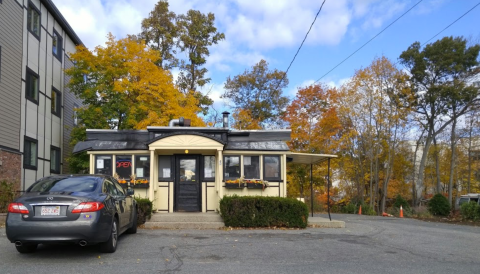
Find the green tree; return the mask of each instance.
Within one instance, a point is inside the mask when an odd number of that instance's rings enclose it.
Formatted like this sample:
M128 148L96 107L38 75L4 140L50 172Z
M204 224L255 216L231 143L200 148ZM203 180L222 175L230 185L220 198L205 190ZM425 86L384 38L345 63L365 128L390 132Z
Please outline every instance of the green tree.
M243 74L235 76L233 79L228 77L224 87L225 91L221 98L227 98L233 103L232 107L236 110L248 110L253 120L259 121L264 128L267 124L274 127L282 124L282 117L285 109L289 101L288 97L282 96L282 91L289 83L286 77L282 80L285 73L276 69L272 71L268 69L268 64L265 60L261 60L260 62L254 65L250 71L246 70Z
M180 72L177 80L177 84L182 91L186 94L192 92L197 99L204 114L207 114L208 107L214 103L207 95L203 95L198 89L209 83L211 79L204 77L208 70L204 66L206 62L206 58L210 53L208 47L213 45L224 39L225 35L217 30L214 25L215 17L213 13L203 14L199 11L195 10L189 10L186 15L182 15L178 16L179 48L188 55L188 61L182 60L180 63Z
M468 84L468 80L477 73L478 59L480 44L468 47L465 39L461 37L444 37L444 38L426 46L422 50L419 42L414 43L400 55L400 62L407 67L411 75L410 79L414 100L412 107L416 115L416 119L426 132L426 137L419 168L418 177L416 181L416 197L420 197L424 188L424 175L428 152L434 138L446 128L469 110L473 105L477 104L479 88ZM437 185L437 192L440 190Z
M160 52L160 58L156 63L166 71L178 66L178 59L175 57L177 44L176 40L179 34L179 30L176 23L177 17L175 13L169 10L169 5L167 0L160 0L155 6L155 8L149 13L149 17L142 20L142 31L138 38L144 39L147 45Z

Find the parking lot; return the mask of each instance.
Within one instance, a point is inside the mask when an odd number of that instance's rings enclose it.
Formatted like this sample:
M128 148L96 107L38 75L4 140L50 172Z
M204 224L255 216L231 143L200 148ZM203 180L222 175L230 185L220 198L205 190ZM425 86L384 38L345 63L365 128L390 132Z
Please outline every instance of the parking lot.
M321 228L310 228L303 230L262 229L206 230L152 230L140 229L136 235L121 235L116 253L104 254L98 252L96 246L39 246L37 252L32 254L19 254L5 236L5 229L0 227L0 273L296 273L476 273L480 267L480 228L439 223L431 223L410 219L388 218L373 216L345 215L331 215L334 219L346 221L346 228L341 229Z

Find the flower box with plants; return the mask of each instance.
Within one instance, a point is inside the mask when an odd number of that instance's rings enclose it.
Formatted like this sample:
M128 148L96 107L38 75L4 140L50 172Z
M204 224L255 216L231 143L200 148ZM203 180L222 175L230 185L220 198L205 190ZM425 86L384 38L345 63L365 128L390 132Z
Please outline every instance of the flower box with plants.
M130 184L130 187L139 188L149 188L149 180L147 179L136 179L136 178L135 174L134 174L130 176L130 180L122 179L117 178L117 180L123 188L127 188Z
M267 181L252 179L244 181L246 182L246 184L247 188L252 189L262 189L262 190L269 186Z
M225 183L225 187L229 189L243 189L245 186L245 184L242 178L238 178L240 179L232 180L226 180Z

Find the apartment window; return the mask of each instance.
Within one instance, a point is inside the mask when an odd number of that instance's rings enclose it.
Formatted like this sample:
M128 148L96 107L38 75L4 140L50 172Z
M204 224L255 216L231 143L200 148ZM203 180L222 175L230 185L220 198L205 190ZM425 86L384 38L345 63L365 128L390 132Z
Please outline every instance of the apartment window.
M205 182L206 181L214 181L215 177L215 172L216 160L215 156L204 156L204 174L203 174Z
M28 23L28 30L38 39L40 39L40 32L41 28L40 19L40 11L35 7L33 3L29 3L28 14L27 25Z
M260 179L260 165L259 156L243 156L244 177L246 179Z
M26 98L37 104L38 104L39 88L39 76L27 67L26 76Z
M166 155L160 155L158 158L158 177L159 181L172 181L173 174L172 169L172 156Z
M50 155L50 172L53 173L59 174L60 172L60 148L53 146L51 146Z
M63 43L63 39L54 29L52 39L52 52L55 57L61 62L62 62Z
M135 157L135 168L134 172L136 176L136 178L150 178L150 156L146 155L138 155L136 156Z
M59 117L61 116L61 92L56 89L52 87L51 98L51 113Z
M110 155L96 155L95 160L95 174L99 174L112 175L112 156Z
M28 169L32 169L36 170L37 168L37 140L30 138L25 136L24 139L24 165L23 163L24 168Z
M230 179L235 179L240 178L240 156L225 156L224 159L224 178L225 180Z
M264 156L264 180L277 181L281 180L281 171L280 156Z
M119 178L129 180L131 175L132 175L132 156L122 156L118 155L117 157L116 155L116 172L119 176Z
M73 110L73 125L76 126L78 125L78 117L77 108L79 107L78 105L74 103Z

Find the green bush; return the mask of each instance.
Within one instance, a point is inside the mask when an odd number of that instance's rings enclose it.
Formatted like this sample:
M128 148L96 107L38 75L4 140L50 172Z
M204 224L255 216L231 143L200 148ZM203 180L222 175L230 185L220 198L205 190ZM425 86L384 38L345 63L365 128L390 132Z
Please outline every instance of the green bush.
M470 202L462 204L461 207L461 214L463 218L463 219L476 221L476 220L480 219L480 205L477 204L477 202L470 201Z
M435 194L428 203L428 210L432 215L437 216L445 216L449 215L450 211L450 205L447 198L441 194Z
M353 214L355 214L357 212L357 208L355 204L351 203L348 204L341 209L342 213Z
M364 203L360 206L362 206L362 215L369 215L373 216L378 214L376 212L373 207L374 206L369 206L371 205Z
M397 208L399 209L401 205L403 209L405 211L406 211L410 210L410 206L406 200L399 194L398 194L393 205L393 207Z
M13 202L13 201L16 197L15 187L15 183L13 182L9 182L5 180L1 180L3 181L0 181L0 213L5 213L8 211L8 207L9 203Z
M293 198L250 196L242 197L235 195L233 196L227 196L221 199L220 204L220 213L226 226L237 227L271 227L306 228L308 219L308 209L306 204Z
M153 206L153 202L151 201L147 198L143 198L135 197L135 199L137 203L137 214L138 212L137 219L137 225L141 225L145 223L147 219L150 219L152 214Z

